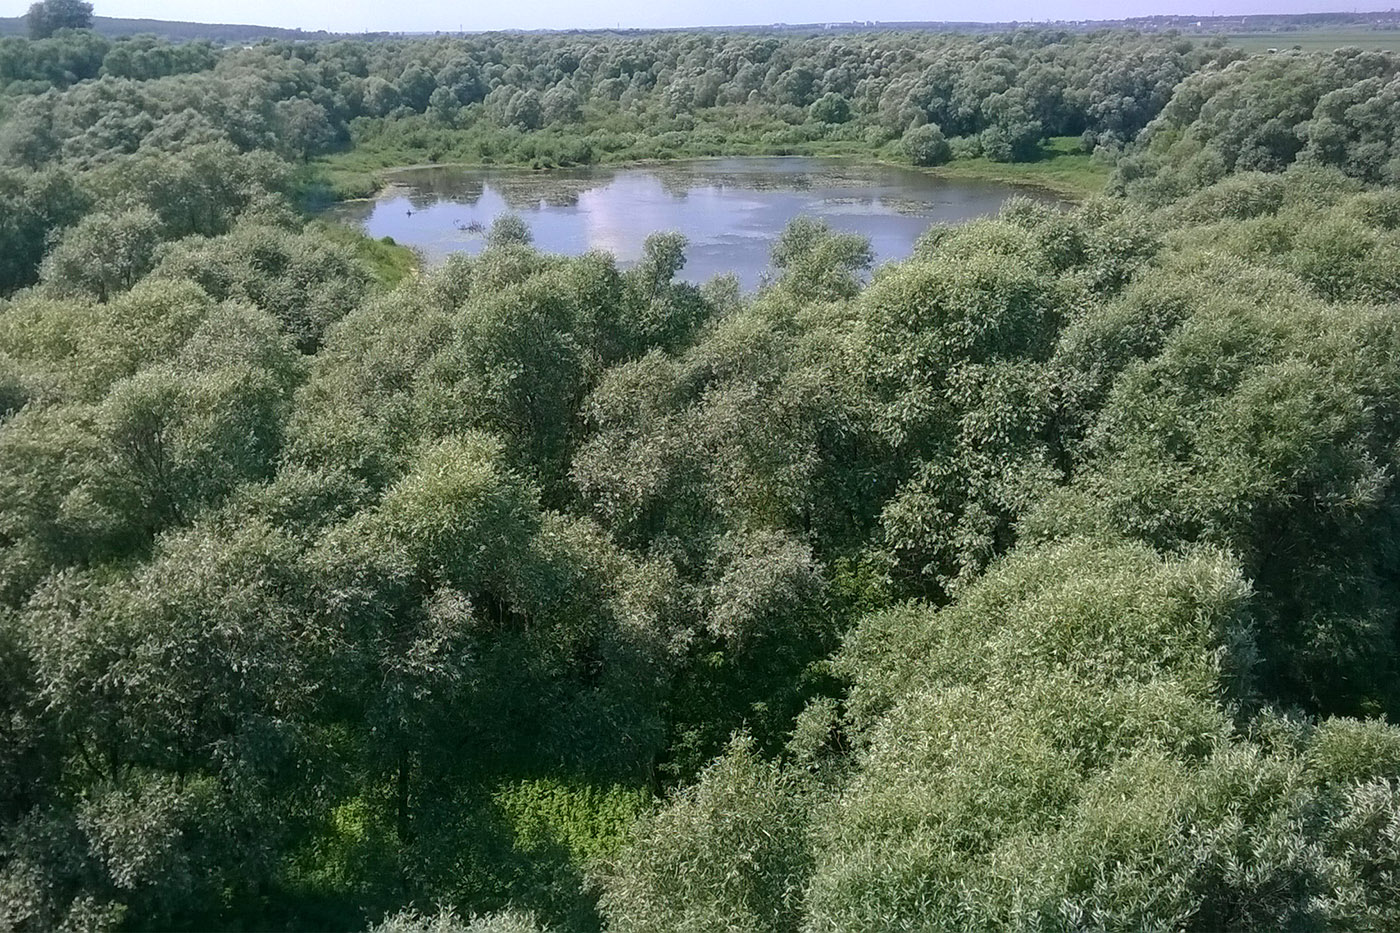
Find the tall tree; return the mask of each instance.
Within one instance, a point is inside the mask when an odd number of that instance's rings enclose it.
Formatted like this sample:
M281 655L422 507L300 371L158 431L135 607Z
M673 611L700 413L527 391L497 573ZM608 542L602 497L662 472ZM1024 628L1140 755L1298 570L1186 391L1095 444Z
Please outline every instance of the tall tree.
M27 24L31 38L38 39L47 38L62 29L86 29L91 27L93 12L93 5L79 0L44 0L31 6L27 15Z

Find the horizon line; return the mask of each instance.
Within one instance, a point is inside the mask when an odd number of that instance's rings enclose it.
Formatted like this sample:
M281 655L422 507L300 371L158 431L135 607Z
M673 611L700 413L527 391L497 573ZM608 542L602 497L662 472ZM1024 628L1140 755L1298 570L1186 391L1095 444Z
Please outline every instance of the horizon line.
M163 19L141 16L121 17L94 15L94 23L101 20L117 23L162 23L302 33L310 35L350 36L365 35L400 36L483 35L509 33L548 34L630 32L640 33L761 29L803 29L824 30L839 28L879 27L883 29L942 27L1005 27L1069 25L1124 24L1166 19L1205 21L1262 19L1275 17L1296 18L1319 16L1363 16L1400 13L1394 5L1383 9L1356 9L1349 11L1317 11L1290 13L1161 13L1105 19L1071 19L1067 18L1010 20L896 20L860 19L801 22L729 23L692 24L677 26L627 26L623 24L568 27L510 27L487 29L415 29L341 30L300 26L274 26L257 23L242 23ZM27 14L20 14L0 19L23 20Z

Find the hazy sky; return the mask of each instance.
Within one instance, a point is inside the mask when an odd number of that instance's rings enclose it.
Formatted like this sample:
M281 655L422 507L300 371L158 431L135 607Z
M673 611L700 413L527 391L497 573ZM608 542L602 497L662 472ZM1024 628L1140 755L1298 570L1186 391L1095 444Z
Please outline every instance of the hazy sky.
M1118 18L1159 13L1210 14L1335 11L1386 8L1384 2L1358 5L1334 0L947 0L941 3L913 0L581 0L506 0L502 2L454 2L427 0L406 3L389 0L93 0L98 15L267 25L352 32L368 30L407 31L605 27L661 27L695 25L727 25L862 20L946 20L991 21ZM12 16L25 12L31 0L0 0L0 11Z

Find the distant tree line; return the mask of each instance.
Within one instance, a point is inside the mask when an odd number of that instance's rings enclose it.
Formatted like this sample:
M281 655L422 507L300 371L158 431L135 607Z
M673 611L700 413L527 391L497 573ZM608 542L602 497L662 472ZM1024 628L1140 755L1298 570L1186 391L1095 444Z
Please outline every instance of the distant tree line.
M1158 113L1179 81L1206 63L1233 55L1179 39L1045 32L996 37L909 34L877 37L791 38L712 34L488 36L374 43L273 44L221 53L218 71L203 46L170 46L150 40L112 44L85 33L39 43L9 43L0 71L16 101L7 159L22 164L85 158L81 141L96 98L117 109L105 123L125 129L125 141L93 140L93 154L171 144L131 121L204 118L209 132L251 149L266 143L254 135L280 112L286 119L274 128L288 154L316 154L355 140L429 149L442 144L476 146L478 159L520 161L529 144L556 161L588 162L650 146L656 155L720 142L727 129L778 147L787 140L831 138L876 147L927 124L938 128L960 154L984 154L999 161L1034 158L1044 137L1089 134L1092 144L1121 145ZM53 122L71 151L63 152L39 139ZM203 114L194 101L207 97L238 105ZM63 88L99 77L132 80L86 83L58 95L38 94L45 86Z

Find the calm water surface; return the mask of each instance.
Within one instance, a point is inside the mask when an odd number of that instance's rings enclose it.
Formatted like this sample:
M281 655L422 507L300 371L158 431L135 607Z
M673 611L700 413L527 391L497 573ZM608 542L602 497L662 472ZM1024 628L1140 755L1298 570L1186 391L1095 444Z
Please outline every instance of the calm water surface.
M545 251L575 255L591 250L609 250L624 268L638 259L646 236L659 231L679 231L689 239L682 279L700 283L722 273L735 273L746 288L756 287L767 269L770 245L790 220L801 215L819 218L836 229L869 237L878 263L908 256L917 238L933 223L956 223L993 213L1015 193L1058 204L1055 198L1002 184L941 179L911 170L798 157L724 159L614 168L602 167L536 172L526 170L431 167L394 172L391 185L375 199L338 205L330 212L343 220L359 224L373 237L391 236L400 243L417 248L431 265L456 252L478 253L484 246L483 230L501 213L514 210L530 225L536 246Z

